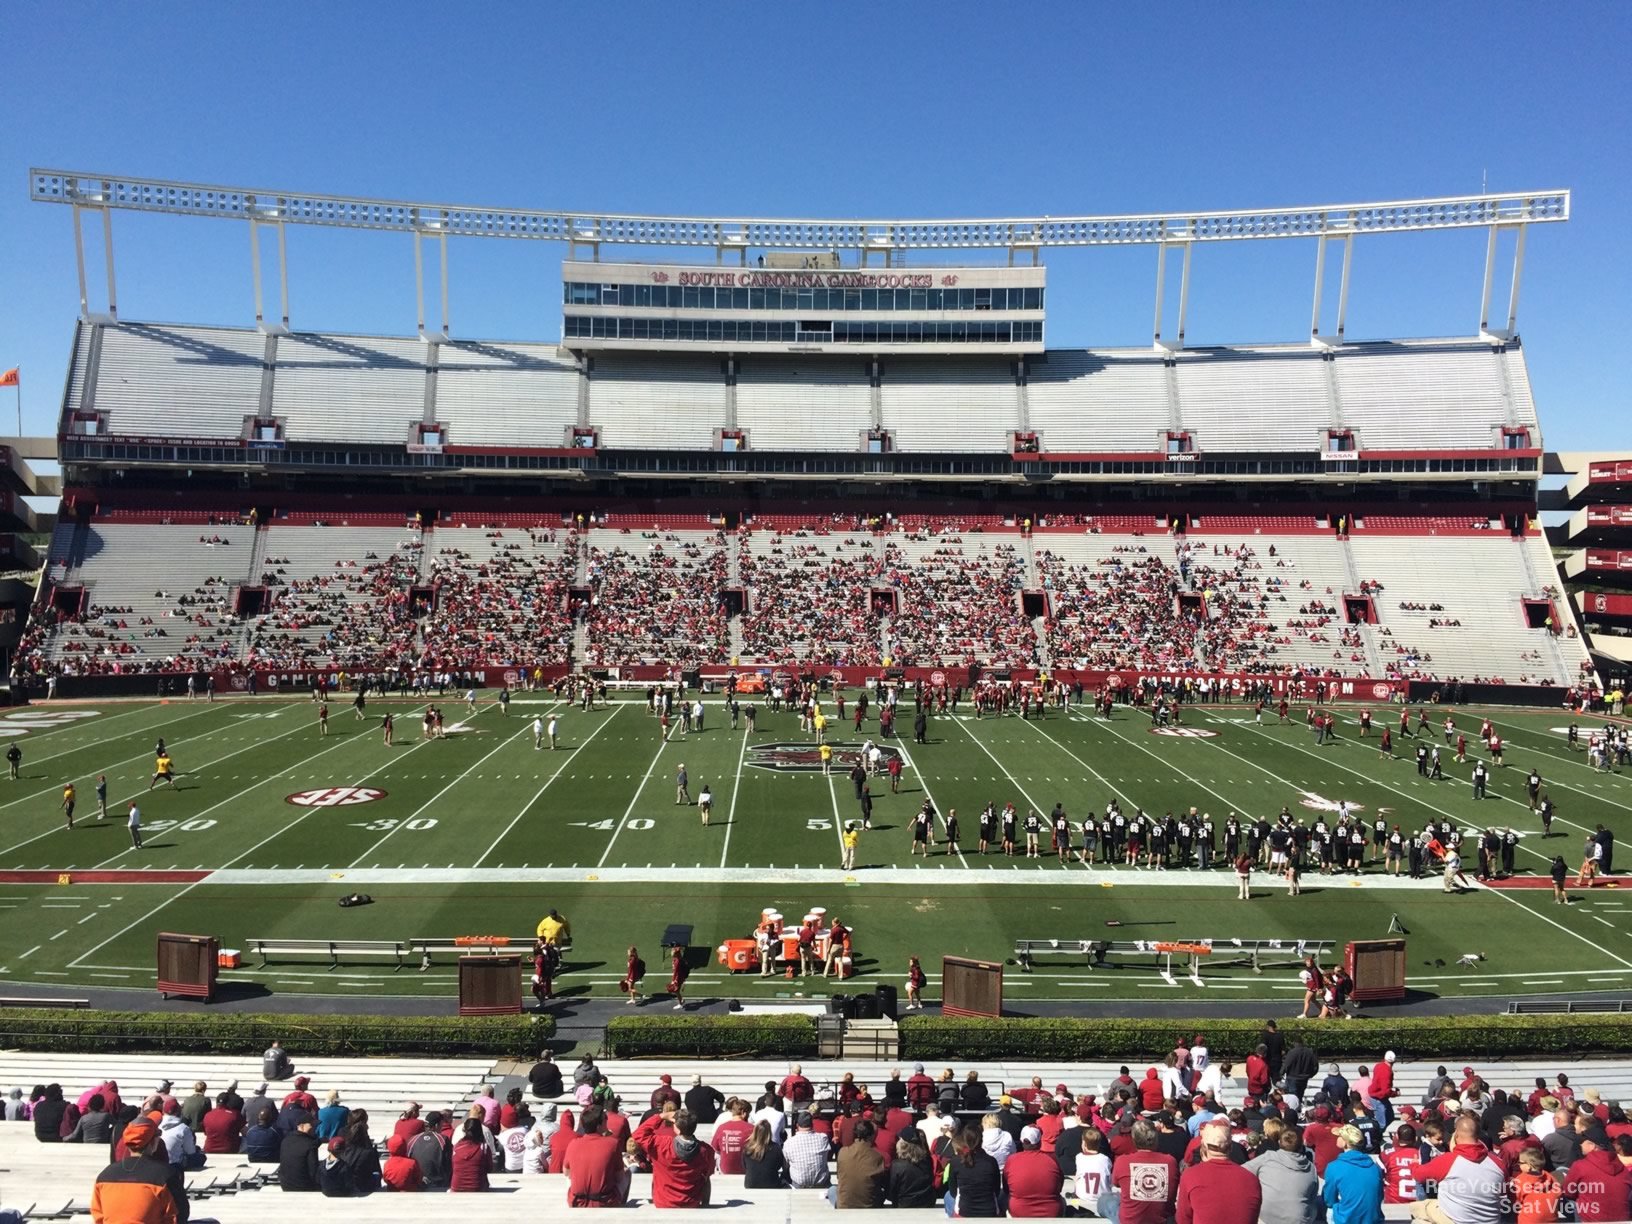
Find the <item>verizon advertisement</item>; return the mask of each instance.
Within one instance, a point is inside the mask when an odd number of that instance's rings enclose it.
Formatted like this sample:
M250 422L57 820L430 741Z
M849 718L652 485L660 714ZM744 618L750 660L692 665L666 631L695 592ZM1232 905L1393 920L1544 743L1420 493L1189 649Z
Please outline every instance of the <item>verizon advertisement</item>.
M1632 527L1632 506L1622 505L1588 507L1586 511L1586 520L1588 525L1594 527Z

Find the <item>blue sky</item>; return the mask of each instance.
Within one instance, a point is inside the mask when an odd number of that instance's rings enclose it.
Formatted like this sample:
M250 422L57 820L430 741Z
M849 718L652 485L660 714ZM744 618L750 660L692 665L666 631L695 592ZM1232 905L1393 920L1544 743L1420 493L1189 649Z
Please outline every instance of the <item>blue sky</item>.
M0 12L8 68L0 79L0 368L22 364L27 431L53 430L77 302L69 211L27 202L30 164L237 185L466 203L708 214L910 217L1103 213L1338 203L1492 190L1573 188L1575 219L1531 232L1519 317L1549 447L1628 447L1624 352L1632 263L1630 3L1456 5L742 4L444 5L11 3ZM244 324L253 322L247 242L242 224L115 215L122 318ZM1362 240L1356 251L1350 337L1468 335L1475 329L1485 241L1472 232ZM295 327L405 334L414 328L412 253L408 237L294 229L289 250ZM1293 341L1306 335L1314 256L1312 241L1206 247L1194 257L1190 343ZM560 247L468 240L452 247L454 332L468 337L558 337ZM1143 345L1150 335L1155 252L1144 248L1050 255L1050 342L1057 346Z

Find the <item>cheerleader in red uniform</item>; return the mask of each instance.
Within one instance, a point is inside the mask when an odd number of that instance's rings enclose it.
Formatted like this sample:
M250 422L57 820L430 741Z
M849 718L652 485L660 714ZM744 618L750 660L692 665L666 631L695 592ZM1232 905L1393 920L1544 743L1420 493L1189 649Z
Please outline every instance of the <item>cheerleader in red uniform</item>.
M683 1010L684 1006L683 994L684 986L690 972L685 956L686 948L676 946L673 950L671 969L671 977L668 989L674 999L673 1010Z
M620 981L620 989L628 995L628 1003L632 1005L639 1002L639 985L645 974L646 968L644 962L639 956L637 947L631 946L628 950L628 954L625 977Z

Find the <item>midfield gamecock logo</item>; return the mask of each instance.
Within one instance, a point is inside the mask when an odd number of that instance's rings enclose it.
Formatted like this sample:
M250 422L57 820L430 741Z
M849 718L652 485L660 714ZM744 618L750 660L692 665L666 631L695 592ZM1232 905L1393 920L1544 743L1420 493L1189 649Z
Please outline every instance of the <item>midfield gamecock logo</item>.
M340 786L304 791L286 796L286 803L307 807L332 807L351 806L373 802L384 798L388 793L379 789L364 787Z
M771 743L748 747L744 764L755 768L785 772L818 772L821 768L819 746L808 743ZM832 764L834 772L847 774L861 758L863 746L856 744L833 744ZM887 768L890 759L902 756L900 752L892 747L880 745L880 768Z

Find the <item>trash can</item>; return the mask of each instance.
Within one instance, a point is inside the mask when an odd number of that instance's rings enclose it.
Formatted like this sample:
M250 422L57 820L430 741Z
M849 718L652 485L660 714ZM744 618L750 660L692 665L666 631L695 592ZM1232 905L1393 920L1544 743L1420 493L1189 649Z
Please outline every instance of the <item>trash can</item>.
M879 1017L894 1021L898 1019L898 998L896 986L887 984L881 984L876 987L876 994Z

